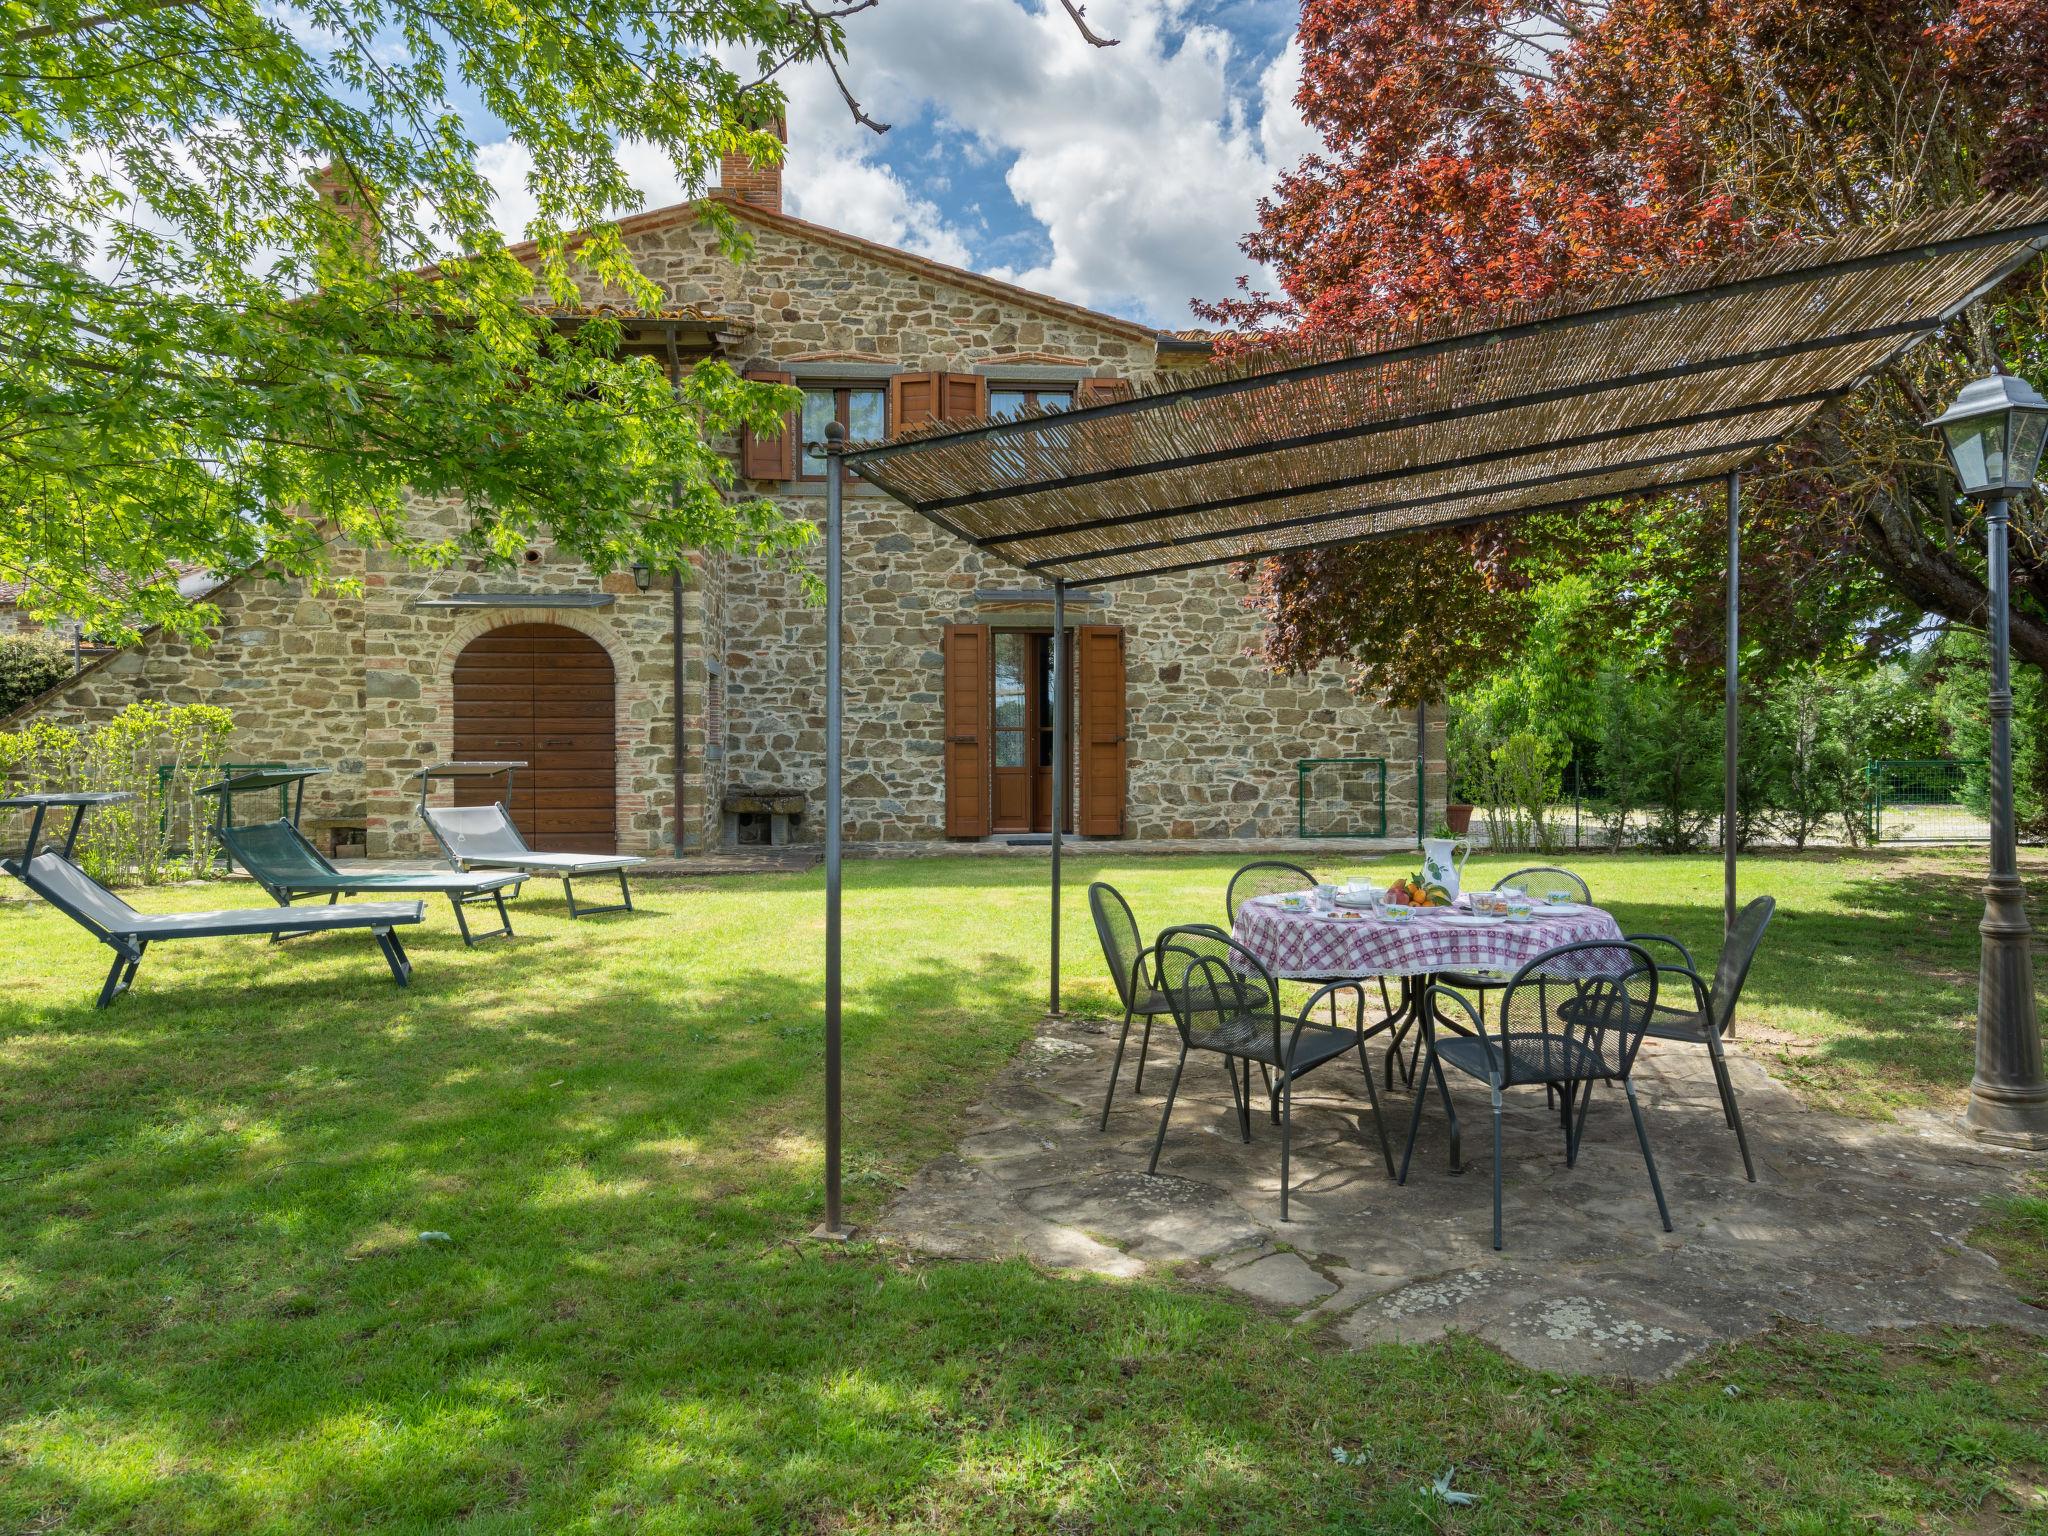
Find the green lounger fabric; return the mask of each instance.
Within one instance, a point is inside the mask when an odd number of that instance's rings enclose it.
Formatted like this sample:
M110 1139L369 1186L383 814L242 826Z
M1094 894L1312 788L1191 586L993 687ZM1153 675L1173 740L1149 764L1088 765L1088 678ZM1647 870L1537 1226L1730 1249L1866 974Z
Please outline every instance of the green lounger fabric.
M464 896L517 887L523 882L520 874L471 874L452 871L380 871L344 872L333 866L290 822L281 820L263 824L216 828L216 833L239 864L275 895L370 891L386 891Z

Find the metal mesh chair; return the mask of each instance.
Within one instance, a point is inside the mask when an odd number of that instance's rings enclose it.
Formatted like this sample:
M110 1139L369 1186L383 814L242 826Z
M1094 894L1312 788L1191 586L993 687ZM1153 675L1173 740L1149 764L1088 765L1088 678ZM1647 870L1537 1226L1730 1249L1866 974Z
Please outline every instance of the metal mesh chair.
M1572 889L1577 903L1592 905L1589 885L1582 877L1567 869L1556 866L1530 866L1512 872L1499 878L1490 889L1499 891L1516 884L1535 895L1536 890L1531 884L1532 877L1543 877L1542 889ZM1486 1011L1485 992L1504 988L1512 978L1513 972L1499 969L1475 968L1470 970L1443 973L1438 979L1444 984L1477 995L1477 1011L1483 1023Z
M1320 883L1316 876L1304 868L1281 861L1256 861L1243 866L1233 875L1226 892L1227 921L1234 926L1240 906L1246 901L1257 896L1315 889Z
M1224 1058L1244 1142L1251 1141L1251 1066L1254 1061L1271 1073L1277 1102L1274 1117L1281 1126L1281 1220L1289 1219L1292 1084L1317 1067L1356 1050L1388 1173L1394 1172L1391 1151L1363 1043L1364 992L1358 982L1337 982L1314 993L1299 1015L1287 1015L1280 1006L1277 985L1255 956L1215 929L1182 927L1165 930L1155 945L1155 965L1182 1041L1147 1172L1154 1175L1189 1052L1208 1051ZM1347 992L1351 997L1358 1027L1344 1028L1311 1022L1306 1016L1320 1001Z
M1502 1115L1504 1091L1522 1085L1562 1086L1567 1167L1575 1164L1594 1082L1620 1083L1626 1095L1664 1230L1673 1228L1632 1081L1633 1068L1656 1004L1659 969L1646 949L1630 941L1599 940L1560 946L1528 961L1505 987L1495 1029L1487 1026L1468 1000L1441 983L1432 986L1422 1016L1424 1059L1399 1179L1405 1182L1432 1074L1443 1097L1451 1131L1453 1167L1458 1163L1458 1124L1443 1071L1446 1064L1489 1084L1493 1119L1493 1247L1502 1246ZM1462 1009L1472 1025L1472 1034L1440 1039L1431 1020L1439 1007Z
M1723 1047L1724 1037L1733 1032L1736 1005L1758 948L1775 911L1774 899L1764 895L1753 900L1742 909L1722 948L1711 987L1703 982L1686 947L1674 938L1649 934L1629 935L1630 942L1655 949L1659 973L1684 977L1688 984L1689 1006L1657 1005L1645 1029L1651 1039L1706 1046L1727 1123L1734 1132L1748 1181L1756 1178Z
M1100 1128L1105 1131L1133 1019L1143 1019L1143 1029L1133 1091L1140 1094L1154 1018L1171 1015L1171 1007L1158 985L1154 952L1143 940L1130 906L1116 889L1106 883L1098 882L1089 885L1089 905L1101 947L1125 1013L1103 1105Z
M1240 908L1245 902L1259 896L1317 889L1321 883L1315 875L1304 868L1282 861L1255 861L1242 867L1234 874L1226 892L1226 908L1230 923L1234 928ZM1376 979L1382 1002L1383 1018L1392 1018L1395 1009L1383 976ZM1350 976L1305 979L1310 987L1332 985L1353 980ZM1334 1025L1337 1015L1333 997L1331 1017Z

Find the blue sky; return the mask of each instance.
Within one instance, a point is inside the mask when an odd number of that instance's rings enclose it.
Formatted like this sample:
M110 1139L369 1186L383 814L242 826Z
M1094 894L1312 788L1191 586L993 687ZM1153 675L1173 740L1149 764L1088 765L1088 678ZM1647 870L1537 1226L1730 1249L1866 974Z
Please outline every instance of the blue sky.
M1189 298L1225 294L1248 264L1236 247L1275 176L1313 146L1294 109L1296 0L1088 0L1090 25L1122 40L1113 50L1088 47L1053 0L885 0L848 22L848 80L871 115L894 126L880 137L854 123L824 70L784 78L791 100L786 206L800 216L1158 325L1190 325ZM521 158L482 121L474 124L487 168L499 183L508 233L522 223ZM634 162L635 181L655 206L677 195L665 166L650 154Z

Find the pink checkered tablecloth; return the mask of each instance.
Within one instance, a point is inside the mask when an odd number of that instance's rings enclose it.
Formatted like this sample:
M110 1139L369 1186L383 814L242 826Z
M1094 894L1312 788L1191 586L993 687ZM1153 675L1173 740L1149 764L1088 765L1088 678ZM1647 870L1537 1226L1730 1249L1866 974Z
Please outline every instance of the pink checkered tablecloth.
M1422 909L1407 922L1391 922L1368 913L1352 919L1311 911L1287 911L1271 896L1254 898L1240 906L1232 937L1258 958L1276 978L1293 979L1411 975L1484 969L1510 972L1549 949L1570 943L1622 937L1620 927L1607 912L1590 906L1559 914L1540 913L1528 920L1469 923L1445 919L1449 909ZM1589 969L1598 964L1598 956L1589 955Z

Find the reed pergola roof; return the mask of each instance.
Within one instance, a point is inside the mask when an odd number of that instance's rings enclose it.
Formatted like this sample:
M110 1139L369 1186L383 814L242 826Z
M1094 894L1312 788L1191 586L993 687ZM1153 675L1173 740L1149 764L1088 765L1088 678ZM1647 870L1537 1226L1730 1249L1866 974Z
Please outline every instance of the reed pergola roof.
M920 427L849 451L847 462L869 482L964 540L1044 579L1082 587L1428 528L1454 526L1717 480L1784 440L2048 247L2048 194L1946 209L1895 227L1778 244L1733 258L1551 300L1471 328L1420 332L1335 351L1271 351L1229 368L1176 374L1132 398L1058 413Z

